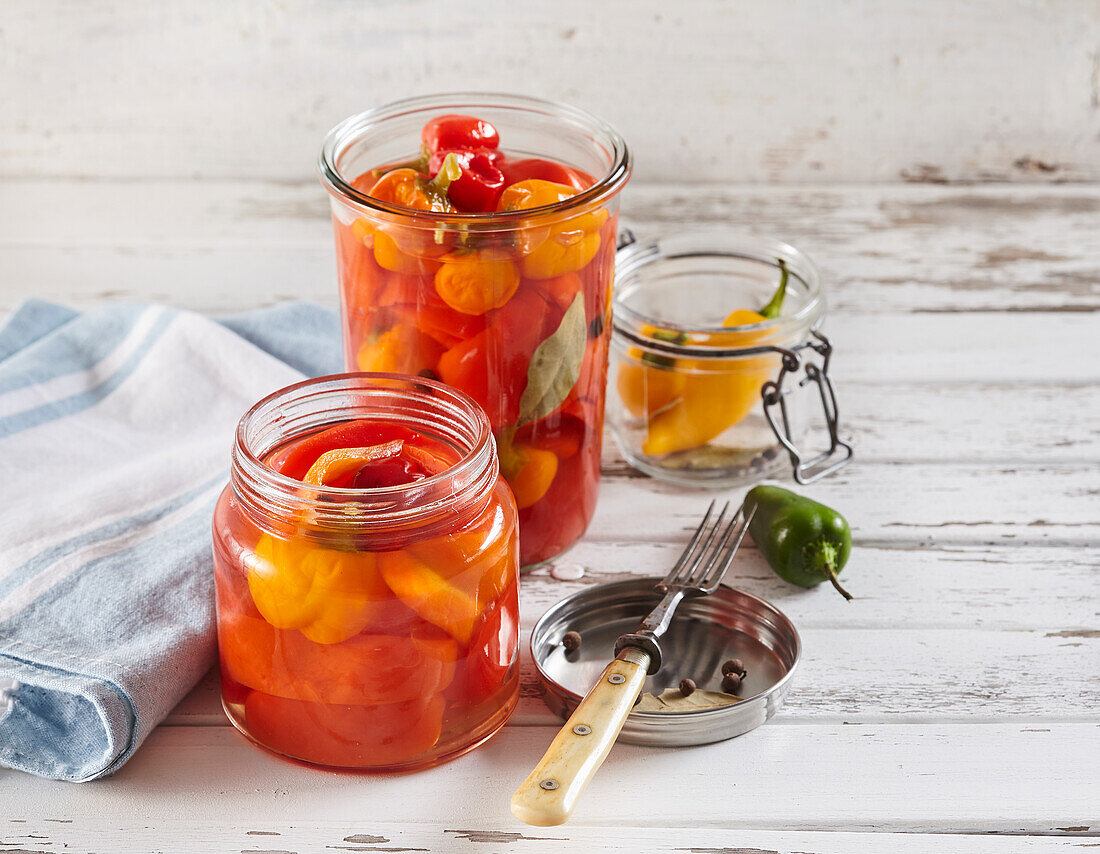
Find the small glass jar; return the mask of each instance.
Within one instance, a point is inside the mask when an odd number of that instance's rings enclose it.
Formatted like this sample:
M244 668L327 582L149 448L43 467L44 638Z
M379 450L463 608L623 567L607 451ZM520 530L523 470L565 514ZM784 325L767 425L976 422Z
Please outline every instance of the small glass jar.
M330 194L335 234L346 369L438 377L467 393L487 411L497 441L502 473L514 491L520 515L522 565L529 566L553 558L580 538L594 513L599 478L619 194L631 173L630 154L621 136L607 124L576 108L526 97L469 93L420 97L391 104L346 119L327 135L319 161L320 178ZM368 195L381 170L403 163L423 170L416 160L424 123L445 114L468 114L491 123L500 134L500 150L508 163L543 164L537 174L554 187L572 179L576 194L534 207L481 213L447 213L414 209Z
M825 299L817 268L803 252L781 242L735 238L721 233L694 233L638 242L626 235L617 257L608 416L613 435L627 462L647 474L684 485L722 487L743 485L781 474L789 464L798 483L812 482L844 465L851 458L851 445L838 437L835 393L827 372L831 346L818 329L824 317ZM823 408L829 446L808 460L801 449L814 413ZM776 294L786 270L786 289L778 315L770 319L758 314Z
M518 700L518 544L515 502L500 476L493 438L485 415L467 396L437 382L380 374L349 374L310 380L285 388L260 401L240 421L232 454L231 480L216 506L213 528L217 620L224 709L234 725L257 744L287 757L321 766L370 771L403 771L439 764L475 747L502 726ZM446 450L449 467L411 483L366 489L313 485L278 472L276 463L317 437L365 424L378 430L401 429Z

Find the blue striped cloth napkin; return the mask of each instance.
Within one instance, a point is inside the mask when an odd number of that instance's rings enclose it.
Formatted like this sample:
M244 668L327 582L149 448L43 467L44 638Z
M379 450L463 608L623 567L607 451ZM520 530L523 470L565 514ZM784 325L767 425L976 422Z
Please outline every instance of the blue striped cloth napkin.
M215 661L210 523L214 502L226 482L234 428L241 415L263 395L303 377L339 370L339 333L334 313L304 304L291 304L218 322L193 313L156 306L111 307L84 313L34 300L19 308L0 331L0 666L0 764L52 778L84 782L116 771Z

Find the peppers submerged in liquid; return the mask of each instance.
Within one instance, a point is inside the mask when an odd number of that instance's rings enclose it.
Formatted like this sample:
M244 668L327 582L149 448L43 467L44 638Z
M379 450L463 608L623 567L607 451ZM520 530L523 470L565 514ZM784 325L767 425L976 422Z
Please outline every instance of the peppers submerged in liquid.
M502 474L513 491L520 513L522 563L527 567L553 557L580 536L592 515L599 473L616 223L613 205L606 202L562 208L596 182L591 176L562 162L512 155L501 147L500 135L490 123L472 116L440 115L422 128L419 157L366 171L352 183L364 195L410 208L408 222L355 210L336 218L338 263L343 303L345 358L347 369L433 376L471 396L488 414L497 442ZM440 219L463 214L500 215L503 224L496 230L460 224L436 228L432 213Z

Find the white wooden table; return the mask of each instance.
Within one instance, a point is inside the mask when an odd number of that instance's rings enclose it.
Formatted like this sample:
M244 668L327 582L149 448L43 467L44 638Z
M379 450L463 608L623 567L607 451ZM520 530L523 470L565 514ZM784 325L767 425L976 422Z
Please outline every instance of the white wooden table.
M641 234L705 222L784 237L810 253L823 269L832 308L825 328L835 343L842 418L856 440L857 461L807 492L846 512L857 544L843 579L858 598L849 605L827 587L805 592L776 580L754 548L746 548L727 581L774 602L792 617L804 638L804 655L788 705L773 722L739 739L689 750L617 746L567 827L530 829L511 818L507 799L550 741L557 723L541 702L528 666L519 710L488 745L444 767L398 778L343 775L303 769L255 749L230 727L219 708L214 676L204 680L114 778L86 785L54 783L0 770L0 852L81 852L533 851L805 852L1078 850L1100 844L1100 297L1100 186L945 187L932 184L792 187L637 185L624 196L624 217ZM164 300L206 311L231 311L292 297L334 303L334 276L325 198L313 182L83 182L27 179L0 184L2 308L33 294L84 306L135 298ZM525 578L521 593L524 633L547 606L584 585L665 570L710 497L638 477L609 450L596 518L583 542L558 561L584 567L581 581L556 581L546 567ZM49 240L61 209L80 234L61 245ZM147 215L153 198L168 218Z

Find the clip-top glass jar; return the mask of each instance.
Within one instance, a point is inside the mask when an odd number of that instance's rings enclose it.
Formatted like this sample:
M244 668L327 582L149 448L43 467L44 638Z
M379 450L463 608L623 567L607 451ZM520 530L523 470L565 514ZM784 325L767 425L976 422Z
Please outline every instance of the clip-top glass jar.
M217 617L224 708L233 724L256 743L288 757L323 766L378 771L410 770L443 762L474 747L502 726L518 700L518 548L515 504L499 474L493 439L484 413L465 395L436 382L381 374L349 374L306 381L281 390L258 403L240 421L232 454L231 481L218 502L213 523Z
M617 259L610 386L609 421L619 448L629 462L644 473L685 485L723 487L742 485L779 474L789 465L797 482L808 483L840 468L851 459L852 446L839 436L835 392L828 371L832 346L819 330L826 306L818 270L805 254L784 243L703 232L637 242L627 233ZM816 411L823 411L829 445L808 459L802 447Z
M581 110L531 98L486 94L458 94L415 98L353 116L333 129L324 142L319 168L332 203L342 307L345 360L348 370L383 371L437 377L472 396L487 412L497 440L502 473L513 489L520 515L522 565L528 566L555 557L582 535L594 511L599 477L618 203L618 194L630 176L630 156L622 137L607 124ZM479 160L465 160L461 179L451 178L435 126L455 114L474 128ZM477 185L484 206L458 210L454 187L478 169L491 176L495 189Z

